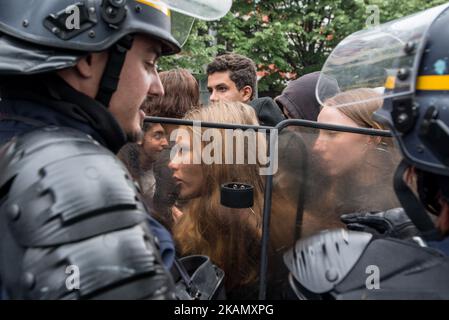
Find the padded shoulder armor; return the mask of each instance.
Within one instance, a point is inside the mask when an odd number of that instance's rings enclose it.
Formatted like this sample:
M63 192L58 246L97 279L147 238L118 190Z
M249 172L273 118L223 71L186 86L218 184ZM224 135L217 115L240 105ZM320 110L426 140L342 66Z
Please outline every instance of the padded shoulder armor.
M357 263L348 275L330 294L337 299L399 299L404 300L449 299L449 257L432 248L422 247L412 240L407 241L390 238L379 238L371 242Z
M326 231L305 239L298 241L295 246L284 255L284 262L297 282L307 290L314 294L320 294L329 292L346 276L356 263L366 248L372 237L371 234L340 229L341 230Z
M163 267L152 236L146 225L147 213L135 184L120 161L110 152L84 133L69 128L45 127L15 138L0 150L0 272L1 280L11 298L20 299L67 299L100 298L112 299L165 298L172 297L172 281Z
M358 232L339 230L324 233L298 242L294 248L285 257L285 261L291 272L290 283L297 296L301 298L366 299L405 299L409 300L418 299L449 299L449 257L433 249L419 246L416 242L389 238L371 239L371 235Z

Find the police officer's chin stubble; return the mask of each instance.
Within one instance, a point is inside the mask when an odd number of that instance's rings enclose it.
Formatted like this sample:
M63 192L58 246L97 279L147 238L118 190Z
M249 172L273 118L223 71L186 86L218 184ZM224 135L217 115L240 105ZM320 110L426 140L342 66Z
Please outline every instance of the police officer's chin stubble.
M114 115L114 112L113 114L114 116L117 120L120 125L126 136L127 142L134 143L140 142L143 141L144 136L143 127L144 118L143 117L139 117L139 123L131 126L130 127L129 122L118 116Z
M142 142L144 137L144 132L142 128L143 124L142 122L139 127L139 130L135 131L125 131L127 142L135 143Z
M143 129L143 120L145 119L139 119L139 123L135 123L135 122L130 125L132 123L127 119L123 117L122 118L122 114L118 114L111 110L111 112L114 117L118 123L124 133L126 137L127 142L131 143L135 143L143 141L144 134Z
M130 126L125 126L121 120L113 113L112 113L114 117L117 121L120 126L126 137L127 142L131 143L135 143L143 141L144 133L142 128L143 126L143 121L142 121L136 126L134 126L130 128Z

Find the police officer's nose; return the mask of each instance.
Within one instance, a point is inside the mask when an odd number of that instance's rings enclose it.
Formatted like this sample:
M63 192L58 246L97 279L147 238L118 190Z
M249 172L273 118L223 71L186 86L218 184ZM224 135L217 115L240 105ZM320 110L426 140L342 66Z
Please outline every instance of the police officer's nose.
M157 96L162 96L165 94L163 86L159 76L159 74L156 74L155 78L151 83L148 92L148 96L159 97Z

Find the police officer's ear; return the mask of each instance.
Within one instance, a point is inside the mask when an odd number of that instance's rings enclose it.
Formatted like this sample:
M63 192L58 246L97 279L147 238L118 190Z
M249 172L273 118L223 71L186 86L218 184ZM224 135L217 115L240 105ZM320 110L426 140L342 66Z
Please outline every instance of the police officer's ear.
M106 64L108 55L105 51L100 53L92 53L81 58L74 67L61 70L57 72L67 83L77 90L93 98L97 95L98 89Z
M243 101L251 101L253 93L253 90L250 85L249 87L248 85L246 86L244 86L240 91L242 95Z
M107 60L108 56L106 52L102 52L98 53L91 53L85 56L79 60L75 67L80 76L84 78L100 77L103 73Z

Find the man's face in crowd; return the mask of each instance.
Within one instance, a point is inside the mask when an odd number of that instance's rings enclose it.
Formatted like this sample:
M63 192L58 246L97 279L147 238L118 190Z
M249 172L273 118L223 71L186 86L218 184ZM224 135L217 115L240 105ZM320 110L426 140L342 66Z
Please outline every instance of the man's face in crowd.
M247 103L251 100L252 90L249 86L246 86L240 90L239 90L234 82L230 79L229 72L225 71L226 72L216 72L208 75L208 83L207 87L210 94L210 102L225 101L237 101Z
M150 128L145 132L142 144L142 148L146 158L148 161L152 162L156 161L161 152L164 148L168 147L168 143L165 131L161 124L152 124Z
M147 96L159 96L165 94L157 70L156 63L161 53L161 44L149 37L140 35L135 37L131 50L127 53L124 65L121 72L120 79L117 90L112 97L110 104L109 109L127 135L129 142L137 142L142 136L142 126L145 115L141 107Z

